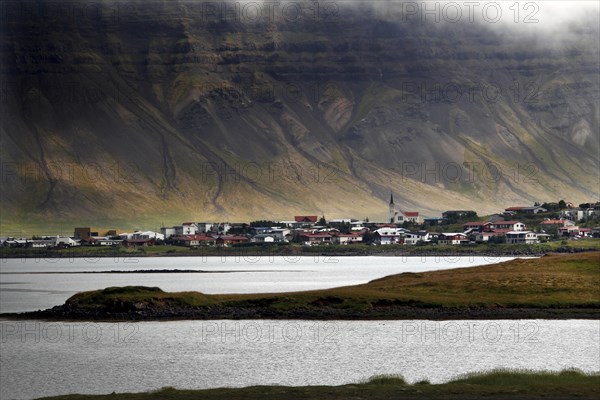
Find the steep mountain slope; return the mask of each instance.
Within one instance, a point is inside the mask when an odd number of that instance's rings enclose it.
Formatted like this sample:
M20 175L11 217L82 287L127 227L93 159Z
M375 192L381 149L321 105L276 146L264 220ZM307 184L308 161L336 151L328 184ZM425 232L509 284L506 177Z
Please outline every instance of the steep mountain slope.
M574 202L598 199L599 87L598 15L566 26L559 36L522 34L481 24L438 24L397 18L345 3L310 13L312 2L300 2L304 11L297 19L276 11L271 18L255 18L242 4L221 13L199 2L74 2L54 3L41 1L9 6L2 33L2 71L3 93L0 160L2 164L1 227L7 231L25 223L35 226L54 221L149 226L183 220L287 218L298 212L383 219L390 189L403 206L429 214L452 208L470 208L489 213L503 206L564 198Z

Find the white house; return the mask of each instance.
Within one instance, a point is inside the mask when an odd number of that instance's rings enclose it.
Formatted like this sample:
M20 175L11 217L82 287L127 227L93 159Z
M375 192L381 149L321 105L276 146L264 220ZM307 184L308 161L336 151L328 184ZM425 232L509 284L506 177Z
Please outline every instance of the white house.
M149 239L162 240L166 239L164 234L152 231L137 231L132 234L131 233L131 237L127 237L127 239L138 239L147 240Z
M518 221L498 221L494 223L494 229L498 229L500 230L504 229L508 229L512 231L521 231L525 230L525 224Z
M271 243L278 242L282 240L280 236L276 236L275 234L265 233L259 233L261 234L256 234L251 240L252 242L263 243Z
M198 224L191 222L186 222L181 225L170 227L160 227L160 234L163 235L163 238L169 238L175 236L194 235L198 233Z
M72 237L63 237L57 236L55 239L55 246L62 245L72 247L80 245L80 242L71 238Z
M415 245L421 242L424 243L428 243L431 241L431 237L429 233L427 232L409 232L404 234L404 244L409 245Z
M251 241L254 242L281 242L286 241L286 236L292 232L288 229L284 229L275 227L264 227L260 228L255 228L256 232ZM272 240L267 238L272 238Z
M25 246L33 248L45 248L54 247L59 245L71 247L77 246L81 243L69 237L63 237L57 236L55 237L45 237L42 239L26 240Z
M510 244L529 244L538 243L538 236L535 232L527 231L512 231L506 233L506 242Z
M401 243L403 239L402 235L394 234L378 234L377 232L376 237L376 242L380 244L381 245L387 245L392 244Z
M182 235L195 235L198 231L198 227L195 223L191 222L186 222L182 223Z
M374 233L376 233L380 235L402 235L409 231L408 230L404 228L390 227L383 227L374 231Z

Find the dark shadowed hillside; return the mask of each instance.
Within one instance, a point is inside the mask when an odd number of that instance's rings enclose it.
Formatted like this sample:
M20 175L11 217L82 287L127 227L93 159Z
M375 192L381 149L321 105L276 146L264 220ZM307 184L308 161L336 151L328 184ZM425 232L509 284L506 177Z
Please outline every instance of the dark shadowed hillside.
M301 2L283 12L286 3L260 17L243 2L220 8L225 2L146 1L58 2L3 2L1 151L2 175L1 221L3 230L15 229L19 224L40 225L49 220L69 223L73 221L154 226L183 220L289 218L298 212L383 219L390 189L403 206L429 214L452 208L473 208L484 214L506 206L564 199L574 202L598 199L600 88L599 80L598 15L592 14L547 30L531 28L525 31L484 23L437 23L397 14L357 3Z

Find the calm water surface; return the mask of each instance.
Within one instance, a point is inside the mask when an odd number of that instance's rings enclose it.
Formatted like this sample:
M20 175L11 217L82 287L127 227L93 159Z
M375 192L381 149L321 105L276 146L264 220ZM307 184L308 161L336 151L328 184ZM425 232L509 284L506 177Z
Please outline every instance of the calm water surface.
M71 393L99 393L148 391L167 386L191 389L277 384L286 385L336 385L360 381L378 374L401 374L410 382L426 379L433 383L443 382L464 373L502 368L525 368L539 370L557 370L574 367L589 372L600 371L600 322L585 320L555 321L542 320L460 321L280 321L257 320L235 321L228 320L125 323L48 323L36 321L0 321L0 399L24 399Z
M419 272L489 264L512 259L508 257L337 257L333 256L297 257L157 257L45 259L0 259L0 312L18 312L49 308L63 303L67 298L80 291L102 289L111 286L138 285L157 286L166 291L199 291L210 294L221 293L262 293L310 290L365 283L371 280L404 272ZM115 273L110 271L134 271L138 270L195 270L207 273ZM84 273L98 270L103 273Z

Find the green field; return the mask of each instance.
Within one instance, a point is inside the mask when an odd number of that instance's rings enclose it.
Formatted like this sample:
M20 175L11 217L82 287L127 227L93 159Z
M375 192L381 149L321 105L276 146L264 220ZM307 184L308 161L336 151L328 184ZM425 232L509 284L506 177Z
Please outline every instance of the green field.
M164 388L155 392L133 394L129 393L102 395L72 395L47 398L49 400L81 400L85 399L96 400L110 399L119 400L190 400L194 399L213 400L240 400L244 399L255 400L301 400L316 399L321 400L364 399L373 400L396 399L473 399L484 397L490 399L528 399L563 398L595 399L600 396L600 374L591 375L572 370L559 372L536 372L500 370L482 374L473 374L453 380L444 384L430 384L426 381L408 385L400 376L378 376L362 383L339 386L314 386L296 387L274 386L259 386L235 389L229 388L202 390L178 390L171 388Z

